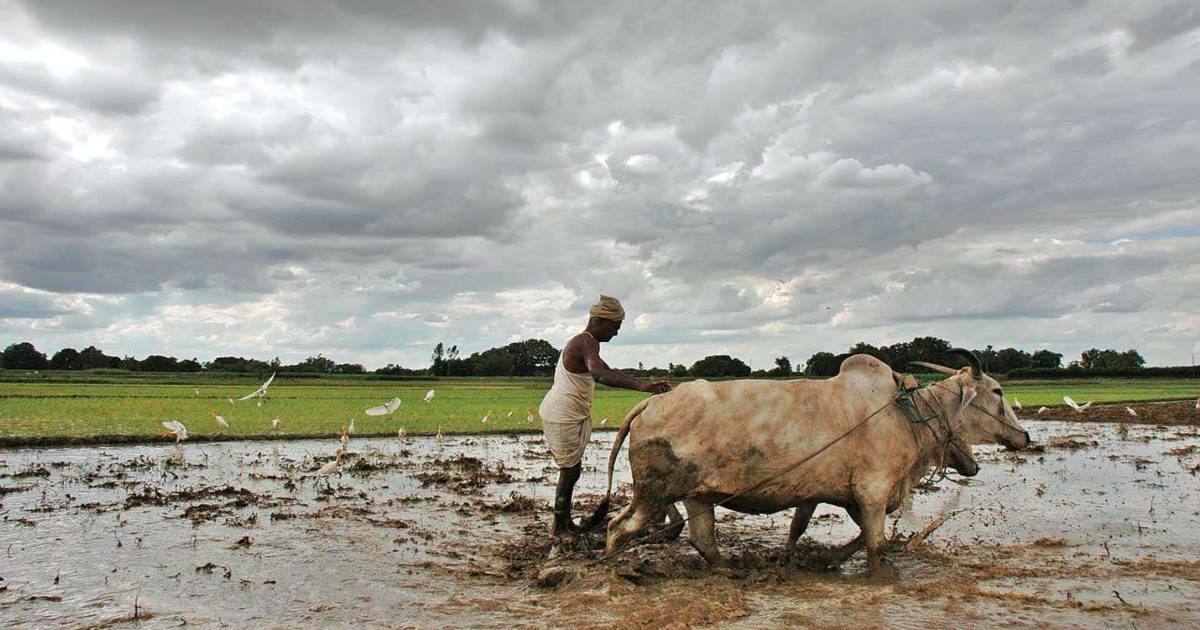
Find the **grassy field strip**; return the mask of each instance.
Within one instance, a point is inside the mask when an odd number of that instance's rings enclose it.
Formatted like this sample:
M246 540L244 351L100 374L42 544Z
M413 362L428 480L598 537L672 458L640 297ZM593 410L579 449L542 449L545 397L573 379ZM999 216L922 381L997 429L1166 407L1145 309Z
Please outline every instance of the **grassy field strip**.
M401 426L411 433L432 433L440 428L447 433L541 429L535 412L550 382L541 379L531 382L452 381L447 383L379 382L351 385L326 386L308 381L295 385L277 381L261 408L252 400L231 404L227 401L254 390L254 386L226 385L31 383L0 383L0 438L83 438L99 436L150 436L162 434L162 420L181 420L196 437L218 434L229 436L271 435L271 419L281 418L280 435L329 435L348 425L352 417L359 434L394 434ZM1191 380L1123 379L1009 382L1004 384L1009 400L1016 396L1028 410L1040 405L1060 405L1065 394L1080 402L1113 402L1191 398L1200 396L1200 383ZM593 425L614 427L645 394L602 387L598 389L593 409ZM389 416L367 417L362 411L396 396L405 401L397 412ZM210 416L211 409L226 418L231 427L222 430ZM432 404L421 402L429 388L437 389ZM536 421L526 423L526 412L532 408ZM492 417L486 425L480 419L490 411Z

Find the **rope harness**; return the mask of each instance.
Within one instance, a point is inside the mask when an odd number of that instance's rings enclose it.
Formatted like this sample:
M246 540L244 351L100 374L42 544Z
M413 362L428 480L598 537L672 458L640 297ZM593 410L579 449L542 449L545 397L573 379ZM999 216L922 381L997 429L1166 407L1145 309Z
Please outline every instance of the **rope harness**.
M945 477L945 449L950 446L953 439L949 419L939 401L937 411L933 411L933 406L917 393L928 388L906 388L903 380L898 385L897 393L886 403L875 410L819 449L805 456L798 461L785 468L740 491L713 504L713 508L721 506L754 490L794 470L817 456L840 441L891 405L896 405L909 423L919 449L920 441L916 440L915 427L920 425L930 429L936 443L935 448L939 445L943 449L938 467L934 472ZM674 523L639 538L632 539L617 549L600 557L585 566L592 567L603 563L634 546L650 542L667 531L684 526L699 514L688 516L678 523ZM916 404L918 398L933 412L928 416L922 416ZM943 434L939 436L932 421L939 418L942 420ZM930 385L941 385L935 382ZM932 400L938 401L935 395Z

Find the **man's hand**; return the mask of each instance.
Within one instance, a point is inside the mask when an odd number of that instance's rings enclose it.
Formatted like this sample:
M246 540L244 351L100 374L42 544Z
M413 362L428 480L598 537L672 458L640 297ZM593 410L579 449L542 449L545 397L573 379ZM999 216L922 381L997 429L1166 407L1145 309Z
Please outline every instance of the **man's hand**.
M671 391L671 386L668 379L663 379L648 384L643 391L655 394L662 394Z

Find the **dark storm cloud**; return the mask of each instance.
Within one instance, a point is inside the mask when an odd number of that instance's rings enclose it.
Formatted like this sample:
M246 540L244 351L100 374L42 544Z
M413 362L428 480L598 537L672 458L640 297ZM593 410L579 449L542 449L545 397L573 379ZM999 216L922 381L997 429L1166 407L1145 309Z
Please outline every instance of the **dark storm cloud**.
M72 300L40 308L12 291L0 294L6 335L99 335L140 353L178 345L180 354L343 352L366 363L423 362L434 339L473 349L535 334L560 342L599 292L621 295L632 315L615 357L687 363L710 351L745 352L762 362L785 346L792 354L943 332L964 345L1055 344L1068 353L1090 345L1142 346L1157 362L1196 342L1188 324L1164 328L1153 323L1200 307L1178 279L1200 270L1193 226L1200 218L1200 185L1194 175L1200 137L1197 11L1188 3L881 3L873 7L832 3L594 4L521 2L70 3L55 0L4 5L0 71L0 280ZM30 323L40 318L56 322L58 334Z

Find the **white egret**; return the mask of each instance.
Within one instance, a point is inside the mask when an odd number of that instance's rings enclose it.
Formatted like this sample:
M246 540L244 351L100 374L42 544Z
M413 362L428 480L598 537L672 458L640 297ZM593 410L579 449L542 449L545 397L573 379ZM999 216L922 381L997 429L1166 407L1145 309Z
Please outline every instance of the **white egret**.
M216 422L222 427L227 428L229 427L229 425L225 418L221 416L216 413L215 409L210 410L211 415Z
M533 408L527 408L527 412L526 419L528 423L533 423L534 419L534 415L532 409Z
M1126 410L1127 414L1132 417L1137 417L1137 413L1132 407L1128 406L1127 405Z
M1040 415L1046 411L1048 411L1048 407L1042 406L1037 410L1037 414Z
M279 417L277 417L273 419L271 424L273 431L277 431L280 425L281 421Z
M355 422L354 418L351 418L350 421L349 425L347 429L347 434L354 434L355 432Z
M400 438L404 438L406 435L406 431L404 427L400 427L398 430L397 435Z
M1066 404L1073 409L1078 413L1079 413L1087 409L1092 403L1090 401L1082 405L1080 405L1069 396L1064 396L1063 399Z
M435 396L435 390L431 389L427 391L424 397L424 403L430 403Z
M335 459L328 462L315 472L317 475L324 476L328 475L340 467L340 460L344 451L340 446L334 450Z
M195 396L199 396L199 392L198 388L194 388L194 394Z
M1014 396L1012 407L1016 409L1022 409L1022 405L1019 400L1015 397Z
M349 447L350 438L348 433L344 430L339 433L339 437L341 445L341 448L345 449Z
M439 426L436 433L435 438L438 442L442 442L443 438L442 428Z
M181 422L172 420L162 422L163 426L168 429L167 435L175 437L177 443L187 438L188 436L186 427Z
M506 416L506 418L511 419L512 416L515 411L516 410L510 410Z
M605 417L601 419L600 423L602 426L607 424L608 420L608 417Z
M248 400L248 399L256 397L262 397L266 395L268 389L275 377L275 373L273 373L265 383L251 393L238 399L240 401Z
M226 398L228 399L227 400L231 405L235 404L234 398L233 400L231 396Z
M391 414L399 408L402 402L400 398L397 397L382 405L373 407L365 410L365 414L371 416L379 416Z
M481 423L487 424L491 419L492 417L492 412L493 411L489 410L488 411L481 419Z

